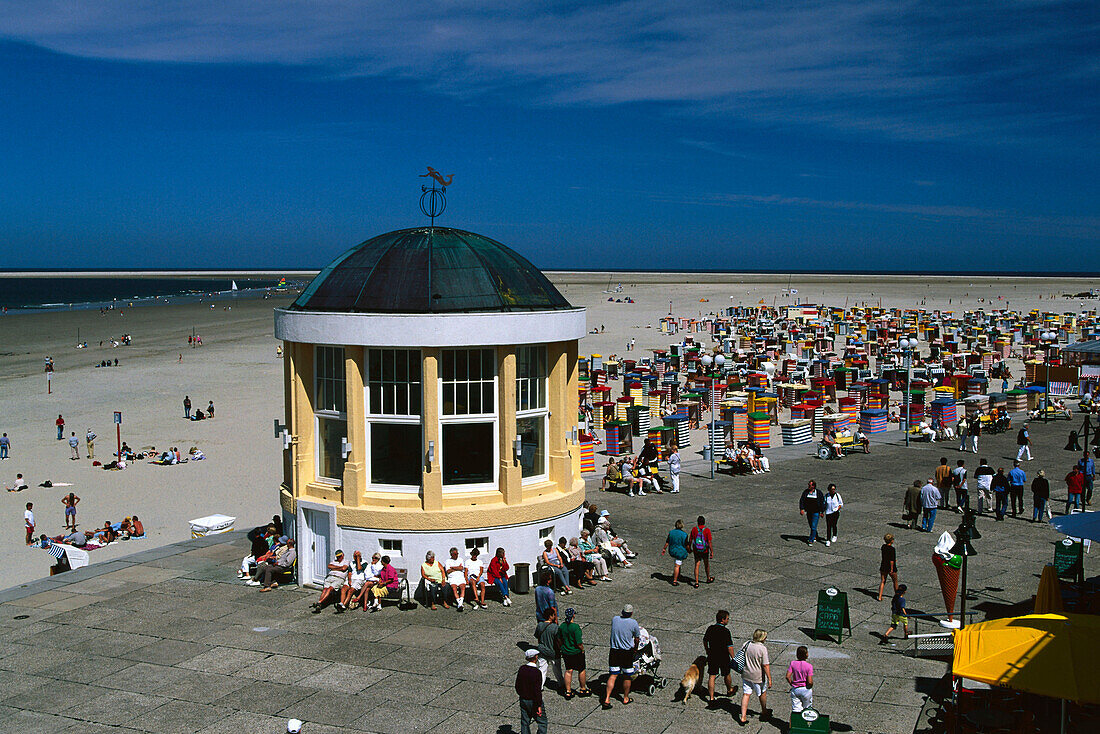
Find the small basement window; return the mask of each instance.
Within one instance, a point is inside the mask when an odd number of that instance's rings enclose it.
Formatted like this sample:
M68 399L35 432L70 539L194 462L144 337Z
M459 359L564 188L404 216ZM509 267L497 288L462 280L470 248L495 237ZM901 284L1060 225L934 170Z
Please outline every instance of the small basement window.
M398 557L402 555L402 540L398 539L379 539L379 546L382 553L391 557Z

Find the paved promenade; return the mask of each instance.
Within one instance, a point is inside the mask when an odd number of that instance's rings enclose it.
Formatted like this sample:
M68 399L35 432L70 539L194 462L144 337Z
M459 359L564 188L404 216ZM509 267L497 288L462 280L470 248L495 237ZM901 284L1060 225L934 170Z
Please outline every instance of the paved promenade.
M703 461L686 461L682 494L630 498L589 487L589 499L610 511L614 526L640 555L634 568L615 571L614 582L559 598L559 608L575 607L584 632L593 689L602 690L610 618L627 602L634 604L637 620L661 641L669 688L603 712L596 697L565 700L550 692L546 699L552 731L649 733L786 731L790 704L783 675L797 645L807 644L815 670L815 706L841 731L908 734L916 729L925 697L947 671L943 661L914 658L904 642L889 648L877 644L889 620L888 600L876 602L879 544L885 531L896 534L901 580L908 584L911 611L944 611L930 556L938 531L955 529L959 516L941 512L933 535L902 529L900 518L903 489L915 479L929 476L941 455L975 467L980 456L1008 469L1015 453L1014 432L982 438L981 454L959 454L953 445L875 445L872 454L825 462L805 456L807 448L779 449L770 475L709 479ZM512 681L534 627L533 596L518 596L510 609L491 601L488 611L427 610L309 614L314 592L285 587L263 595L235 580L235 567L248 548L241 532L158 548L0 592L0 730L15 732L282 732L288 717L306 720L305 732L519 732L519 715ZM732 611L731 630L738 644L758 626L769 630L776 720L760 721L758 701L750 703L750 724L740 728L727 698L713 711L697 696L685 707L672 699L682 672L701 651L701 634L721 606ZM971 608L997 616L1025 611L1058 536L1050 527L1010 518L1001 524L981 518L977 556L970 565ZM657 555L675 518L690 526L698 514L706 515L717 545L714 584L670 586L670 561ZM845 501L838 544L806 547L806 524L797 511L798 494L811 477L822 488L835 481ZM1045 467L1056 499L1065 498L1063 476L1077 456L1062 450L1069 424L1033 425L1036 460L1025 464L1029 476ZM848 592L853 636L840 643L812 640L817 592L830 584ZM1086 575L1095 575L1095 561L1086 558ZM400 564L418 568L419 558Z

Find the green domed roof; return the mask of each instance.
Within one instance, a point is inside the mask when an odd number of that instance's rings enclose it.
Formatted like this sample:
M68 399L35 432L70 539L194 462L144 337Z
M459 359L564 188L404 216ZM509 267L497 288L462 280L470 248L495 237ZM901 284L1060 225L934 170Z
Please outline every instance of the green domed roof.
M422 227L391 232L375 237L345 252L320 272L289 309L301 311L368 313L411 313L500 312L568 309L572 307L542 273L527 260L506 246L482 235L450 228Z

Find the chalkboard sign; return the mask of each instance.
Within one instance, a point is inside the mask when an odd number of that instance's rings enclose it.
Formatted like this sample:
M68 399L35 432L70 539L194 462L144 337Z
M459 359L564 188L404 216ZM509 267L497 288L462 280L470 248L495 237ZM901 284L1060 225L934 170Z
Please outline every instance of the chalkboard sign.
M1083 544L1066 538L1055 544L1054 565L1057 576L1061 578L1072 578L1079 583L1083 583Z
M851 636L851 628L847 594L834 588L819 591L815 621L814 640L823 635L829 637L836 636L838 643L842 642L843 629L847 628Z

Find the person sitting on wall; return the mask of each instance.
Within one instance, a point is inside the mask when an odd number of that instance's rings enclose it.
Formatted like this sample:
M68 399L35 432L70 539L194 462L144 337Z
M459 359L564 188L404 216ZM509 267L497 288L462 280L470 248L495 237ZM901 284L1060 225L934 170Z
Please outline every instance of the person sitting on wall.
M446 576L446 581L454 596L456 603L456 611L462 612L464 607L464 599L467 580L466 576L465 565L459 554L457 547L452 547L449 552L450 556L443 566Z
M399 588L400 580L397 571L391 564L391 559L387 554L380 558L382 566L378 574L377 582L370 588L370 594L373 600L366 609L372 612L380 610L382 601Z
M443 565L437 561L433 551L427 551L425 560L420 569L425 598L425 603L430 605L431 610L437 610L436 602L440 600L445 608L449 608L443 588L445 576Z
M295 566L297 555L295 539L282 536L279 539L279 545L263 557L257 564L253 572L253 580L249 585L260 585L262 592L275 588L279 585L274 579L275 575L289 571Z

